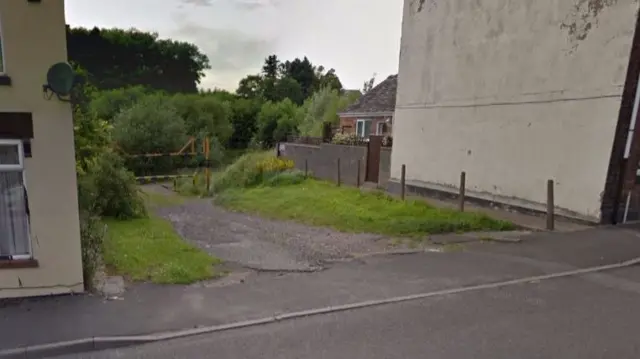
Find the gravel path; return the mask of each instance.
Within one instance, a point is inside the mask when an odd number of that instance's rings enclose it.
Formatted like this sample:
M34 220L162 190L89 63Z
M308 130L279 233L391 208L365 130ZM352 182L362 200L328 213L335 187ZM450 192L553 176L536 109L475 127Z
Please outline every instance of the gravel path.
M162 217L171 221L178 233L184 238L210 253L226 261L236 263L248 268L266 271L313 271L321 269L326 261L350 258L354 254L362 254L385 251L387 241L381 241L382 236L367 234L347 234L324 228L311 227L293 222L271 220L247 214L230 212L213 205L211 199L199 199L189 201L179 206L162 207L157 209L157 213Z

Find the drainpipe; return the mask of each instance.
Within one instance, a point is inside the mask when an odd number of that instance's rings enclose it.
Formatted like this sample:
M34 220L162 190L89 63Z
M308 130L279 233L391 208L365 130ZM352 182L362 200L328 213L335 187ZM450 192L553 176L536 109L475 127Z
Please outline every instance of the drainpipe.
M636 84L636 90L632 112L632 115L624 152L624 169L621 175L624 178L627 169L630 164L629 161L630 154L635 132L635 129L637 121L638 112L640 104L640 91L638 91L638 87L640 84L640 73L638 77L638 81ZM631 197L631 190L629 190L627 194L624 213L622 223L626 223L629 210L630 203ZM636 176L638 175L638 171L637 164L635 164L636 170Z

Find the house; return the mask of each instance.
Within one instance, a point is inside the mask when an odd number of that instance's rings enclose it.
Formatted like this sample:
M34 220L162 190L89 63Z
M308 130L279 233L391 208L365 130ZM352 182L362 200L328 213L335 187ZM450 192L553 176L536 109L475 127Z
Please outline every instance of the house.
M47 71L53 65L67 60L64 0L12 0L0 2L0 31L2 60L0 64L0 298L48 295L83 291L83 277L81 255L72 115L70 104L43 93L43 86L47 81Z
M390 190L398 191L402 164L406 165L407 189L416 193L450 195L457 192L462 171L466 173L466 193L473 201L506 205L537 212L545 209L548 179L554 182L555 211L559 215L596 223L615 223L623 219L631 198L637 195L636 174L640 152L639 135L634 131L638 105L637 86L640 69L640 35L638 29L638 2L634 0L598 1L596 6L591 1L522 0L437 2L429 0L404 0L404 6L396 107L394 119L394 147L392 153Z
M382 82L373 88L365 94L355 103L346 108L343 112L339 113L341 131L345 133L356 133L361 137L365 138L371 135L390 135L392 126L396 97L397 79L397 75L391 75Z

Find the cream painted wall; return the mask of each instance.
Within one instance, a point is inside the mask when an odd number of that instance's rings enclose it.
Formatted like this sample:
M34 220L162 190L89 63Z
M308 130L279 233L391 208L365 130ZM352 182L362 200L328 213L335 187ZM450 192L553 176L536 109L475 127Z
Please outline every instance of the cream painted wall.
M12 86L0 86L0 111L6 112L17 111L33 113L34 137L32 144L33 157L26 160L26 176L30 202L33 255L39 262L39 268L29 269L0 269L0 297L29 296L82 291L83 287L73 138L72 115L70 105L55 99L47 100L43 98L42 86L45 82L47 69L53 64L67 59L64 8L64 0L45 0L40 3L30 4L25 0L0 1L0 25L2 29L6 73L12 78Z
M467 172L467 192L478 197L540 209L546 198L546 180L556 180L556 205L563 214L598 221L600 214L600 199L604 186L638 8L637 0L618 0L596 12L589 4L611 2L596 0L526 0L448 1L426 0L418 12L420 0L405 0L391 176L399 179L401 165L406 163L408 183L443 189L457 187L461 170Z

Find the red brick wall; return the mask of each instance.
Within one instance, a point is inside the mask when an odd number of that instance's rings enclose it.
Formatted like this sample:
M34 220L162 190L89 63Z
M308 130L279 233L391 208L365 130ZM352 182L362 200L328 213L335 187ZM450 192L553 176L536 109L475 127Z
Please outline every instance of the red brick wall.
M356 126L358 118L354 117L340 117L340 128L344 130L344 133L355 133L356 129ZM371 129L370 127L371 132L370 135L376 135L378 123L384 123L388 117L368 117L372 120ZM386 132L383 134L391 134L391 124L387 124ZM364 119L364 116L359 118Z

